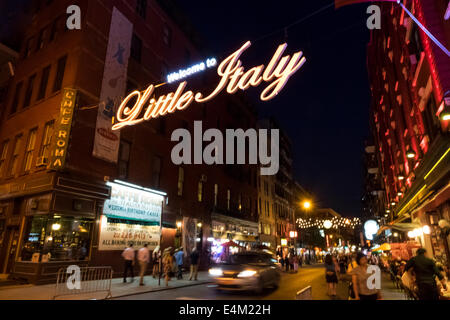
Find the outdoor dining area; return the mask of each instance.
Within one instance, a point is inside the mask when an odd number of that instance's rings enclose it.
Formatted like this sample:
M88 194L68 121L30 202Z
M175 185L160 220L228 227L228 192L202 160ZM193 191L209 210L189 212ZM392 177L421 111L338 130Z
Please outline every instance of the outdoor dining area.
M412 242L398 243L384 243L381 245L372 249L372 252L380 255L380 266L382 270L388 273L393 284L396 289L402 292L407 300L419 300L417 284L415 282L415 276L413 270L406 270L407 263L411 258L415 256L416 250L421 247L419 244L411 241ZM449 271L444 265L438 262L436 266L443 276L445 285L436 279L436 285L439 292L439 300L450 300L450 282L448 281Z

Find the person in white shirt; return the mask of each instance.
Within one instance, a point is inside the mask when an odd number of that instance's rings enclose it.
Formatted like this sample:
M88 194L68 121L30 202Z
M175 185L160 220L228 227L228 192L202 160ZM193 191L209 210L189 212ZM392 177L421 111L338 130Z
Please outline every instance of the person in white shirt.
M125 261L124 271L123 278L124 276L123 282L126 283L126 279L128 271L129 269L131 272L132 283L134 280L134 273L133 269L135 257L135 253L133 247L133 243L130 243L129 247L126 248L122 253L122 257L123 257Z
M149 262L150 254L146 244L143 245L145 246L138 250L138 254L137 258L140 266L140 285L142 286L144 285L144 281L143 281L146 269Z

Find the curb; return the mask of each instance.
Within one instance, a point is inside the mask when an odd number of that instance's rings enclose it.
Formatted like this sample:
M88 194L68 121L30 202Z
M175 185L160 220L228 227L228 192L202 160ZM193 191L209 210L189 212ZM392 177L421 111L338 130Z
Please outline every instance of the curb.
M183 288L212 283L212 281L208 281L204 280L206 281L193 282L195 283L183 285L175 287L164 287L153 289L153 290L138 292L126 294L115 296L112 297L107 299L99 299L102 300L115 300L113 299L124 297L137 295L150 293L155 292L163 291L172 290L180 288Z

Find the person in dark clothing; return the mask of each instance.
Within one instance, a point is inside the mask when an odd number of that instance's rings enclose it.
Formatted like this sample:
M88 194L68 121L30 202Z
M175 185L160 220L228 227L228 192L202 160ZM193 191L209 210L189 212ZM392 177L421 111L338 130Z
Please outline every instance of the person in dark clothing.
M431 259L425 256L426 251L423 247L417 250L417 255L413 258L408 261L405 268L405 271L409 271L412 267L416 276L416 281L418 289L419 300L439 300L439 293L435 279L436 275L442 283L444 288L446 288L446 284L442 281L444 278L436 266L435 262Z
M190 269L190 275L189 280L192 280L194 277L194 280L199 280L197 279L198 275L198 266L199 254L197 250L197 248L193 248L193 249L190 255L190 260L191 264Z

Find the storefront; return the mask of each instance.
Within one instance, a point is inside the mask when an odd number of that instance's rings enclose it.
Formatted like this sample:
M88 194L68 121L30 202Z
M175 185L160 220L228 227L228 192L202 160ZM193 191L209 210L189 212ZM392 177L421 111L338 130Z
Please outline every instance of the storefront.
M7 185L0 186L2 196L0 200L0 263L1 273L8 274L10 278L26 281L32 283L45 283L54 281L57 271L62 267L73 264L82 266L89 264L94 244L93 237L96 224L96 216L104 201L110 194L110 188L102 184L88 183L56 173L42 175L38 178L18 180Z
M163 206L166 194L162 192L145 188L139 186L116 180L115 182L107 182L107 186L111 188L111 197L105 201L99 220L98 239L98 245L95 249L95 256L92 263L98 265L111 265L116 274L120 274L123 267L123 262L121 256L122 251L132 243L135 250L142 248L146 243L149 250L153 250L161 244L162 232L161 223Z
M246 248L249 250L255 245L259 242L258 223L227 216L215 213L212 213L212 237L217 240L224 239L232 240L241 246Z
M228 252L232 254L244 250L250 250L259 243L258 230L258 223L227 216L215 213L213 213L211 219L212 236L208 239L211 245L211 259L218 260L219 255L223 254L223 247L229 247Z

